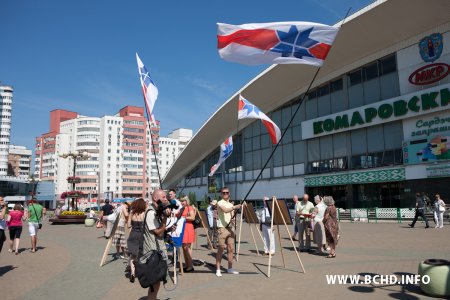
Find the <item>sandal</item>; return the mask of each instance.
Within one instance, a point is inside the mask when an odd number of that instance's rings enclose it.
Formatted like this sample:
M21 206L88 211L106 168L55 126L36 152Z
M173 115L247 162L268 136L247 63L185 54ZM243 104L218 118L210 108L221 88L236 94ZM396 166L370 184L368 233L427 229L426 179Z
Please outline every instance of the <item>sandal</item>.
M325 257L327 258L335 258L336 256L336 254L329 254L329 255Z
M14 251L12 249L8 249L8 252L11 253Z

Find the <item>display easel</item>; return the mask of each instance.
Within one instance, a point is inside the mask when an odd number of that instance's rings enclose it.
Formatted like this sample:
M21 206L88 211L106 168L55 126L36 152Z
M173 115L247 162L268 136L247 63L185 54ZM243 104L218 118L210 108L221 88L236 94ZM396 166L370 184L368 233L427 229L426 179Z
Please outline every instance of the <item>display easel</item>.
M120 218L122 218L123 214L122 210L121 210L119 215L116 218L112 228L111 231L110 235L108 239L108 242L105 249L100 263L100 267L102 267L104 264L110 248L112 243L112 240L115 234L115 232L117 229ZM102 221L101 219L100 222ZM108 220L107 222L109 222Z
M271 213L271 230L274 230L274 225L277 225L277 228L280 246L284 268L286 268L286 265L282 246L281 241L281 237L279 229L279 225L283 225L284 224L288 234L288 236L292 244L302 270L303 270L303 273L306 273L298 252L290 233L287 225L286 220L292 225L292 221L290 218L288 209L285 201L281 200L277 200L276 197L273 197L272 200L267 200L267 204L268 208L271 208L270 215ZM267 276L270 278L272 254L269 250L269 255L268 272ZM271 239L269 239L269 249L271 245Z
M201 224L205 232L210 249L213 249L212 243L209 237L208 232L209 225L206 220L207 220L207 217L205 211L201 211L197 209L196 210L196 215L198 215L201 221ZM196 236L196 248L198 248L197 241L197 233ZM196 230L195 231L196 233Z
M260 237L263 242L263 238L261 233L258 227L259 223L259 221L252 204L245 201L242 204L242 212L240 222L239 230L238 245L236 257L237 262L239 258L240 248L241 235L242 225L243 218L245 218L247 224L249 225L252 238L256 248L257 254L260 255L253 231L252 227L252 223L255 226L257 231L260 236Z

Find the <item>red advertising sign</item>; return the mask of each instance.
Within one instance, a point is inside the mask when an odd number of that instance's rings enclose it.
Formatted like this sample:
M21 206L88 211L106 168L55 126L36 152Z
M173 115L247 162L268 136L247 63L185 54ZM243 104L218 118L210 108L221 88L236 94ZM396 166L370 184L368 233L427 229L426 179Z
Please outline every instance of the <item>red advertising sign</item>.
M418 85L425 85L433 83L442 79L446 77L450 72L450 66L444 63L433 63L435 64L430 64L420 68L415 71L410 75L408 80L411 84Z

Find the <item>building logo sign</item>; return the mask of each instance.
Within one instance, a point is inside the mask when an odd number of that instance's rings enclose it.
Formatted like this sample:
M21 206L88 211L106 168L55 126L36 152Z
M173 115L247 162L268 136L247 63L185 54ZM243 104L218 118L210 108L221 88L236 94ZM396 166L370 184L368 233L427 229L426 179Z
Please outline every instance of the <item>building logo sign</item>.
M446 84L441 86L432 87L428 89L393 98L357 108L334 114L302 122L302 138L307 139L336 133L376 125L388 122L432 113L450 109L450 84Z
M442 34L438 33L435 33L430 35L423 38L419 43L419 48L420 54L422 58L425 62L433 62L438 59L441 55L443 50L443 38Z
M434 64L429 64L416 70L409 76L408 80L411 84L416 85L425 85L433 83L438 81L444 78L449 74L450 70L450 66L444 63L433 63L435 61L440 57L443 51L443 35L439 33L435 33L430 35L423 38L419 43L419 51L420 55L424 62L428 62Z
M433 83L438 81L446 77L450 72L450 66L444 63L433 63L435 64L430 64L420 68L415 71L410 75L408 79L411 84L418 85L425 85Z

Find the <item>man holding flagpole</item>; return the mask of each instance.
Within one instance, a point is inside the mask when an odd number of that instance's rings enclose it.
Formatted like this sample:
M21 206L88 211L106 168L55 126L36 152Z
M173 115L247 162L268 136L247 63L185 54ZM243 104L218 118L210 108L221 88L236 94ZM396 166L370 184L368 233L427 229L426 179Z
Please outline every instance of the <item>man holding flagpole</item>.
M223 251L227 246L227 258L228 264L227 273L232 274L239 274L239 272L235 271L232 266L234 253L233 248L235 237L235 233L233 230L233 222L234 216L241 207L241 204L233 205L230 201L230 192L228 187L223 187L221 191L221 195L222 199L217 203L218 211L218 217L217 221L218 233L219 236L218 241L218 250L216 256L216 276L220 277L222 276L221 269L221 263Z

